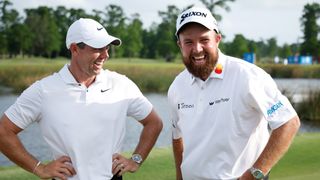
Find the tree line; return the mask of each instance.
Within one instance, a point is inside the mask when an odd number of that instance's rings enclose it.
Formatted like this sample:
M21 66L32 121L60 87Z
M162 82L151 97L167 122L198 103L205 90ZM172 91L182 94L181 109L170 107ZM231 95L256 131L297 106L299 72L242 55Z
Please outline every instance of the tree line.
M112 57L142 58L155 59L163 58L170 62L179 56L179 50L176 44L175 29L175 24L177 17L181 11L192 6L192 4L181 9L173 5L168 5L166 11L159 11L158 14L161 19L160 23L154 23L146 29L143 28L143 24L138 13L127 16L121 6L113 4L107 5L103 11L97 10L88 13L83 9L68 8L61 6L54 8L43 6L36 8L24 9L25 17L21 16L18 11L11 7L14 5L8 0L0 0L0 58L12 58L18 56L38 56L51 58L60 57L69 57L69 53L65 45L65 38L69 25L81 17L86 17L95 19L106 27L107 31L111 34L121 38L123 42L122 48L112 48L110 53ZM319 36L320 27L317 23L320 16L320 7L319 3L305 4L303 11L303 15L300 20L304 36L301 43L285 44L278 47L276 38L272 38L265 40L254 41L247 39L242 34L237 34L231 42L221 42L220 49L227 54L240 57L246 52L252 52L256 54L257 59L278 56L284 58L295 54L310 55L316 57L320 57L320 41ZM215 12L217 7L223 8L229 11L229 7L225 4L236 0L200 0L210 11ZM219 21L221 19L220 15L213 13Z

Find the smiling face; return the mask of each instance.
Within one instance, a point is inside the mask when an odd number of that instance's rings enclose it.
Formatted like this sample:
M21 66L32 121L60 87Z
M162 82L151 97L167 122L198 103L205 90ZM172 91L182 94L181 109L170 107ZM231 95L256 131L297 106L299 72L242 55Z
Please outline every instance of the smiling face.
M218 46L221 39L221 35L212 30L210 30L203 26L197 23L187 23L182 29L178 35L179 37L178 44L180 48L182 55L183 61L186 67L190 73L197 77L201 78L202 80L206 80L210 74L213 70L216 63L218 59Z
M80 47L76 44L72 44L70 49L72 53L72 58L71 62L70 69L72 73L79 82L90 80L94 79L96 75L98 75L103 68L104 61L105 62L109 57L108 50L109 52L109 46L108 46L101 48L94 48L84 44L83 43Z

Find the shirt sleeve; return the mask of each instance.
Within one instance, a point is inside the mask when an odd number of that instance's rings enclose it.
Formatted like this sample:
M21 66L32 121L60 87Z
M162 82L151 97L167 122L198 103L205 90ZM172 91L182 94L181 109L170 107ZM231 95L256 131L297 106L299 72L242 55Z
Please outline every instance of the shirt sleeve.
M170 88L168 92L168 101L170 112L170 116L172 124L172 138L174 139L178 139L182 137L181 129L180 128L178 122L179 119L177 110L178 106L176 102L175 104L175 97L178 97L174 95L174 91L173 88Z
M149 100L145 97L135 83L133 82L129 79L127 79L128 81L128 87L127 91L129 94L129 104L127 114L127 116L130 116L136 119L137 120L142 120L144 119L151 113L153 106Z
M249 93L252 104L251 106L255 109L262 113L264 117L268 122L270 128L275 129L279 127L284 124L292 118L297 115L296 111L294 109L286 96L281 93L276 84L269 74L259 68L254 70L253 71L253 77L249 81Z
M5 113L8 118L16 125L21 128L24 129L29 125L34 122L40 120L41 104L40 82L38 81L37 81L29 87L17 98L16 102L7 109Z

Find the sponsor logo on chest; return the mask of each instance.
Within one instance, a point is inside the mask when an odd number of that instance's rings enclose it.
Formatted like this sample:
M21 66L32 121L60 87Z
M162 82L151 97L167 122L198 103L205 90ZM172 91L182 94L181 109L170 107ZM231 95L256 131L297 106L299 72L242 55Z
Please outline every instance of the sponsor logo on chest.
M194 104L188 104L182 103L178 103L178 110L183 109L187 109L194 108Z
M221 99L217 99L209 102L210 107L211 106L216 104L225 103L229 101L231 99L229 98L219 98Z

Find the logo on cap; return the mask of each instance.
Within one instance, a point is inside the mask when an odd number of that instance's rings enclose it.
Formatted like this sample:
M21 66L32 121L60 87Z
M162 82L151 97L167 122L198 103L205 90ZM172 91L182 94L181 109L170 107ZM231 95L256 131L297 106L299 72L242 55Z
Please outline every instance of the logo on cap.
M103 29L103 27L98 28L97 26L97 30L99 31Z
M202 12L198 12L192 11L193 12L189 12L181 15L181 19L180 24L187 18L193 16L200 16L206 18L207 17L207 13Z

